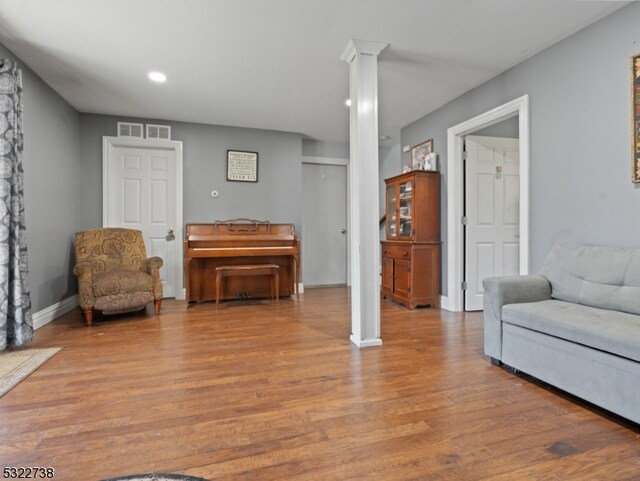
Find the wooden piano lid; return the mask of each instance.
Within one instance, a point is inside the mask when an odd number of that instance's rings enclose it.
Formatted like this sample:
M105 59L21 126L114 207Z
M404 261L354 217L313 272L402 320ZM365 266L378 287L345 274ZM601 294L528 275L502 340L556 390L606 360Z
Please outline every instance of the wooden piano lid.
M205 224L187 224L186 235L187 239L192 241L197 240L202 240L213 237L250 236L255 235L269 237L295 237L295 224L273 224L269 221L261 221L253 219L243 218L227 220L221 221L217 220L213 223Z

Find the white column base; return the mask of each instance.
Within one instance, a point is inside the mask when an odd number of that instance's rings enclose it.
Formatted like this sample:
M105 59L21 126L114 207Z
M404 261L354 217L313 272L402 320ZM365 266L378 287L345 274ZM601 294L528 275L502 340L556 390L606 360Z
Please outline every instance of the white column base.
M354 335L350 335L350 341L355 345L360 348L365 347L371 347L380 346L383 344L381 339L368 339L362 340L354 337Z

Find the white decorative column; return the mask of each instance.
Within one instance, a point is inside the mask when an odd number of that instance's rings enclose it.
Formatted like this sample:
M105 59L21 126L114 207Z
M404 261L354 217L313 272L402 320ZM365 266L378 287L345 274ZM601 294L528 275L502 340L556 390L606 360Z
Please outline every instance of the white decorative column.
M380 269L378 157L378 111L377 56L389 44L351 39L340 59L350 64L350 97L351 101L350 114L350 208L349 212L350 226L352 334L350 340L359 347L379 346L383 343L380 337L380 287L379 283Z

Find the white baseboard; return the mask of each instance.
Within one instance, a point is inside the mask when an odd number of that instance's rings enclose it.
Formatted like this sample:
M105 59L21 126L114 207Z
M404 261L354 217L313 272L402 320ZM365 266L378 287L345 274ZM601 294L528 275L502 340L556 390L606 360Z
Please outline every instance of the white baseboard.
M304 287L303 283L299 283L298 286L298 293L302 294L303 292L304 294Z
M34 328L36 330L40 328L66 313L76 308L79 304L78 296L77 294L37 312L32 315Z
M453 311L452 307L451 309L450 301L448 297L449 296L440 296L440 308L449 311Z

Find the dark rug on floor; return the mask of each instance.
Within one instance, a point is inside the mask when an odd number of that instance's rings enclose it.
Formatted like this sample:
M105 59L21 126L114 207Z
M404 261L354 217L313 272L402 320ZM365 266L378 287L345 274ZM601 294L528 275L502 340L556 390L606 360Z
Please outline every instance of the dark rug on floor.
M102 481L208 481L203 478L189 476L178 474L148 473L147 474L143 474L131 475L122 477L118 477L101 480Z

